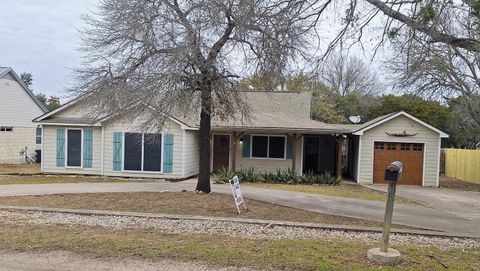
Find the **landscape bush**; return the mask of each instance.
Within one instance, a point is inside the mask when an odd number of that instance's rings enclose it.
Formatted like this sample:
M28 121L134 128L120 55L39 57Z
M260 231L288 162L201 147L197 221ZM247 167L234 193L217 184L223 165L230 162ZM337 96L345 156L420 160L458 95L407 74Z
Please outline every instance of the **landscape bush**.
M318 174L311 172L301 175L297 170L287 169L278 169L274 172L270 171L265 171L258 173L256 173L254 168L241 169L241 170L234 172L227 168L223 168L215 174L216 180L219 183L228 183L228 180L237 175L240 181L245 182L261 182L268 183L291 184L291 185L298 184L308 184L331 185L337 185L341 183L341 178L338 178L330 172L326 172Z

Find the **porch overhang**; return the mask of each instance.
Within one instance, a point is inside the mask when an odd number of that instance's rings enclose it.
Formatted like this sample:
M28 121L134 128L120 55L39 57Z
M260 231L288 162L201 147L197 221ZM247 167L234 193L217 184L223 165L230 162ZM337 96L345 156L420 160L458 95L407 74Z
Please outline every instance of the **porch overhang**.
M212 127L212 132L220 132L227 133L231 132L244 133L249 133L272 134L272 133L279 134L298 134L321 135L329 135L336 136L350 134L353 132L347 129L333 129L311 128L303 128L281 127L257 127L235 126L222 126L220 127Z

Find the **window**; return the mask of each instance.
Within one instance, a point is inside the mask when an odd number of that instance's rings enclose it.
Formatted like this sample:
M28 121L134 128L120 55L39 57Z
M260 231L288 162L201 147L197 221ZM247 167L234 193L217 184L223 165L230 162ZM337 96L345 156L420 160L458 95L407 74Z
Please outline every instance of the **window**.
M81 167L82 159L82 131L80 130L67 130L67 166L72 167Z
M375 149L384 149L384 143L379 142L375 142L374 145Z
M161 171L161 150L162 142L161 135L157 134L144 134L144 171Z
M42 142L42 128L38 128L40 127L36 128L36 144L41 144Z
M394 143L387 143L387 150L396 150L396 145L398 144Z
M252 136L252 148L251 157L256 158L266 158L285 159L285 154L286 146L285 148L286 138L283 136Z
M406 151L410 151L410 146L411 144L406 143L402 143L401 146L401 150Z
M162 149L162 138L161 134L152 134L130 133L125 133L124 150L124 170L131 171L161 171Z
M423 144L415 143L417 144L413 144L413 151L423 151Z
M1 126L0 129L0 131L5 132L11 132L13 131L13 127L11 127Z

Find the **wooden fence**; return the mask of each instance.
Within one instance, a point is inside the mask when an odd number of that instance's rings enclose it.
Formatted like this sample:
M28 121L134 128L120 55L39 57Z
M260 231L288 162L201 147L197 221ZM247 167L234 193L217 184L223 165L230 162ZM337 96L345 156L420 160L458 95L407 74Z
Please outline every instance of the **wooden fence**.
M445 175L451 177L462 180L475 183L480 183L480 150L454 149L448 149L444 149L444 161Z

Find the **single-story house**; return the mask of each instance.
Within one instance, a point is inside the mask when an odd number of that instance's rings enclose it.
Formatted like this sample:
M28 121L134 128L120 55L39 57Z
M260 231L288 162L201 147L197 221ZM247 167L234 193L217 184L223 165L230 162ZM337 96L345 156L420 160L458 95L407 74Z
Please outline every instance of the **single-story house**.
M348 176L360 183L382 183L385 165L398 158L405 163L404 184L438 186L439 159L441 139L449 135L404 112L393 113L359 125L329 124L311 119L311 92L245 92L246 101L250 108L250 118L246 120L232 119L227 121L214 118L212 122L211 159L211 170L215 171L225 167L235 170L253 168L256 172L273 171L280 169L294 169L301 173L313 173L330 172L334 174ZM44 131L42 145L42 172L58 173L90 174L112 176L164 178L186 178L198 174L199 155L198 137L199 121L196 116L170 116L161 133L149 133L139 128L135 117L123 115L93 119L89 118L81 99L76 99L55 110L38 117L34 121L42 125Z
M6 67L0 67L0 159L0 163L13 164L23 163L27 162L27 156L35 160L36 150L40 150L41 138L42 130L37 123L32 122L32 119L43 113L47 112L47 110L15 72L12 68Z

